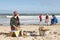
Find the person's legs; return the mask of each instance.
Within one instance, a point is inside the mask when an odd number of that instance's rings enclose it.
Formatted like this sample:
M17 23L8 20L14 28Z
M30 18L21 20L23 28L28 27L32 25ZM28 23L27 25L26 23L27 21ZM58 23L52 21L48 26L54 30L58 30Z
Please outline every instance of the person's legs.
M13 34L13 32L10 32L9 35L11 38Z
M46 19L46 24L48 27L49 23L49 19Z
M17 30L11 30L11 32L9 34L10 37L16 37L15 32Z
M52 18L51 20L51 26L52 24Z
M19 33L19 36L21 36L21 30Z
M55 24L54 23L53 19L51 19L51 25Z

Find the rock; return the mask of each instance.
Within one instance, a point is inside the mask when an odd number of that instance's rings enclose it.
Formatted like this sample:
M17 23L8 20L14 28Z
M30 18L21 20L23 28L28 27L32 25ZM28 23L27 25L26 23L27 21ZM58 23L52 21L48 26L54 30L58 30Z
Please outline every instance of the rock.
M57 34L56 30L54 33L53 31L53 34Z

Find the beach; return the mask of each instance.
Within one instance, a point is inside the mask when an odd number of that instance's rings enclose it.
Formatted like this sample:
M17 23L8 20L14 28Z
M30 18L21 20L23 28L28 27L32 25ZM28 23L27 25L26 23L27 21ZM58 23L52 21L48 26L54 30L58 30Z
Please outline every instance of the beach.
M10 25L10 17L11 19L12 15L11 16L7 15L3 15L1 16L0 17L0 40L59 40L60 38L60 24L59 26L60 22L60 15L56 15L56 16L58 19L58 24L54 25L50 25L51 23L51 15L49 15L49 26L46 26L45 19L45 15L43 15L43 19L41 23L40 24L39 15L31 15L33 16L29 15L30 16L26 15L20 16L19 15L20 21L21 26L20 26L22 30L23 31L27 32L25 38L24 36L16 37L10 37L9 34L11 32ZM42 36L38 33L40 32L39 29L41 27L43 27L49 29L46 31L44 31L44 36ZM43 33L42 32L42 34L43 34Z
M0 40L60 40L60 7L59 9L60 5L60 0L0 0Z
M49 31L45 33L47 34L44 36L30 36L30 35L25 37L21 36L22 37L9 37L8 34L11 30L10 31L10 26L0 26L0 40L59 40L60 38L60 25L54 25L50 26L44 26L44 27L49 29ZM34 34L39 35L39 27L42 25L22 25L19 27L21 27L23 31L35 31L36 33Z

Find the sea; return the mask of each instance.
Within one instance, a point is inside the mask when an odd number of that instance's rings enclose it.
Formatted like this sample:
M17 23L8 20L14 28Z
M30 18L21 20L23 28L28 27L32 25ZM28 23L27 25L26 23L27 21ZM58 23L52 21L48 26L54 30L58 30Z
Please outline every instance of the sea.
M39 14L27 14L29 15L25 14L20 14L19 17L21 26L22 25L31 25L36 24L34 25L39 24L46 24L45 21L45 17L46 15L44 13L42 22L40 22L39 18ZM13 15L11 14L0 14L0 25L9 26L10 24L10 20ZM56 16L58 20L58 24L60 24L60 15L54 15ZM51 21L52 15L49 15L49 24L51 24Z

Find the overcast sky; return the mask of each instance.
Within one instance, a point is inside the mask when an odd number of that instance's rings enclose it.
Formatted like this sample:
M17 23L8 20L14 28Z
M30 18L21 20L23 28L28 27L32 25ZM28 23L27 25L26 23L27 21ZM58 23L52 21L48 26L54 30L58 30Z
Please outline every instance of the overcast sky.
M40 12L45 13L60 13L60 0L0 0L0 8L0 12L4 12L2 11L1 10L3 10L7 12L11 12L15 10L17 10L22 13L42 13Z

